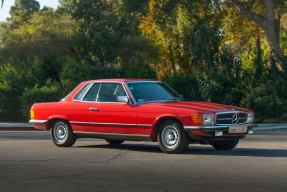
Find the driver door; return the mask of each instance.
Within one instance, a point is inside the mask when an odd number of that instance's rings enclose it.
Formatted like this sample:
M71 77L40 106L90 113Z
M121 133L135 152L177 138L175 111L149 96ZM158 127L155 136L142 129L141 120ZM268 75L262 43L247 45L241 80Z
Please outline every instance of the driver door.
M102 83L99 91L97 97L96 102L92 104L89 108L88 116L88 120L90 127L91 132L111 133L132 134L137 134L137 106L134 104L126 103L117 101L117 96L127 96L127 94L122 84L123 83Z

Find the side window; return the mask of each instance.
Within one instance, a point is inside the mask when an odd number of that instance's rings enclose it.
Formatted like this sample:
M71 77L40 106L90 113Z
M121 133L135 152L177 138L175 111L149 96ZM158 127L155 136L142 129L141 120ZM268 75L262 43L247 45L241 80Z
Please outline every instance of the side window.
M76 100L81 100L82 98L85 94L92 84L90 83L88 83L82 87L79 92L75 95L73 99Z
M122 85L123 84L117 83L102 83L99 93L98 97L97 102L117 102L117 96L127 96L125 91Z
M99 83L95 83L89 90L85 96L83 100L84 101L96 101L96 97L97 97L100 86L100 85Z

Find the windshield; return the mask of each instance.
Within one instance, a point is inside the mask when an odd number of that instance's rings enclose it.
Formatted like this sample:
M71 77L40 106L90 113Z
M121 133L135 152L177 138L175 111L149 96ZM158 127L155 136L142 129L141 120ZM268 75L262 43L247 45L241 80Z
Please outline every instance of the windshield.
M147 102L165 100L176 99L180 97L179 95L165 84L161 82L130 82L126 84L128 86L136 101L137 102Z

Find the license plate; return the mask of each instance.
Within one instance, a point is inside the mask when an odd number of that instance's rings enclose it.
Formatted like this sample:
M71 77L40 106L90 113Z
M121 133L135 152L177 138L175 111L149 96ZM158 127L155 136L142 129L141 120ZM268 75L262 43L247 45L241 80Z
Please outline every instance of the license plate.
M247 126L230 126L229 129L229 133L247 133Z

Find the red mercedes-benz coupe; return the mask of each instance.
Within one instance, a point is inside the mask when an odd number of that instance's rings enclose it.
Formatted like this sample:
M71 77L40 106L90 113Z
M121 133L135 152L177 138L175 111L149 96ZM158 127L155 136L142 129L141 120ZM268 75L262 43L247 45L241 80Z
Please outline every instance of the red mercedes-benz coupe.
M164 82L148 80L120 79L103 79L83 82L68 95L59 102L35 103L31 109L31 120L29 121L36 129L50 130L52 140L58 147L68 147L73 145L77 138L84 138L84 137L105 139L109 144L120 144L126 140L149 141L158 141L160 148L167 153L180 153L186 150L191 143L209 144L218 150L229 150L234 148L238 143L240 139L245 138L247 134L253 133L253 127L258 126L252 123L254 119L254 113L247 109L231 106L201 102L186 102L183 98Z

